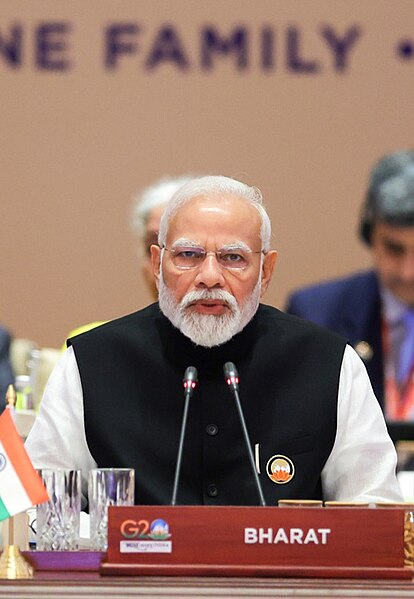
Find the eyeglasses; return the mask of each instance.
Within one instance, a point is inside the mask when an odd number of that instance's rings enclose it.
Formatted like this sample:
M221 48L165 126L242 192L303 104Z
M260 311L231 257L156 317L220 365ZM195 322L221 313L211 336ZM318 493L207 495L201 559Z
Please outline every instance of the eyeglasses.
M222 268L233 271L240 271L245 269L251 265L253 254L260 254L265 252L263 250L255 251L248 249L242 249L238 248L232 249L223 249L215 251L207 251L203 248L199 247L182 247L178 246L173 248L168 248L164 246L161 248L171 253L173 263L177 268L185 270L194 269L198 268L204 261L208 255L215 255L217 261Z

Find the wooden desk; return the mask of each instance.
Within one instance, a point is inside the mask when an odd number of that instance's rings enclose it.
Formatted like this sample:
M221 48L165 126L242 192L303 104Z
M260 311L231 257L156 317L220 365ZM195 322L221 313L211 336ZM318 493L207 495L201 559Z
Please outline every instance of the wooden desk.
M170 597L190 599L211 598L251 598L258 599L290 597L304 597L315 599L338 597L350 597L354 599L371 598L414 598L414 584L410 581L378 580L319 579L255 578L200 578L174 577L170 578L158 577L100 577L97 573L91 572L64 573L60 572L39 572L32 581L0 581L0 599L7 599L81 599L94 598L98 599L139 598L166 598Z
M278 577L272 573L270 577L182 576L180 571L174 576L138 575L130 568L128 576L119 577L115 571L113 575L101 576L97 573L104 554L93 552L41 552L27 555L37 568L35 579L20 581L0 580L0 599L21 599L154 598L251 598L304 597L313 599L339 597L366 598L414 598L414 587L410 570L405 570L409 579L369 578L363 572L360 578L317 578L324 575L318 570L315 578L297 578L307 572L303 568L311 563L308 559L303 562L293 561L297 568L288 579L285 571ZM344 534L349 535L349 550L354 552L357 565L361 551L367 539L360 539L357 535L381 540L380 550L375 552L374 559L385 559L388 551L398 556L397 561L361 562L363 566L389 567L398 569L403 562L403 510L375 511L320 509L305 510L302 514L295 509L284 508L282 512L272 508L268 514L276 528L278 520L281 516L285 526L314 523L317 529L320 524L330 523L339 536L329 545L318 545L310 551L315 557L313 565L321 569L321 556L325 558L325 566L339 566L330 562L325 550L317 552L318 547L328 547L333 552ZM226 546L226 536L229 532L230 515L227 508L207 508L137 506L130 508L110 508L110 540L113 533L113 548L119 547L117 518L123 519L137 513L141 517L146 514L152 519L161 515L169 523L172 541L179 557L180 546L189 547L188 555L194 557L194 563L213 563L207 560L208 538L203 539L199 523L218 531L209 554L220 546L220 556ZM250 525L258 525L256 517L267 527L267 508L250 508L246 511ZM289 550L294 557L291 546L284 544L278 548L273 542L276 564L285 566ZM380 538L363 528L364 521L378 529L396 531L397 535ZM243 537L239 535L235 541L231 536L230 549L239 553L238 563L242 563ZM139 563L153 563L158 566L162 561L161 553L139 557ZM220 522L226 521L226 526L212 528L207 516L213 517L213 512L219 516ZM234 508L235 524L244 525L245 519L238 520L244 509ZM346 555L346 565L353 566ZM383 545L388 538L393 542ZM197 518L190 517L193 510Z

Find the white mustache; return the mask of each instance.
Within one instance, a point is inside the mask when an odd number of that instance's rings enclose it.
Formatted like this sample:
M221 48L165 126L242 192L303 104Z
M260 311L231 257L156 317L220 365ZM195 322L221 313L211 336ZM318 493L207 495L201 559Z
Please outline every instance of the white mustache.
M218 289L214 290L209 290L198 290L190 292L183 297L180 303L180 309L182 310L186 309L190 305L201 300L217 300L225 302L230 309L234 312L238 307L237 302L233 295L226 291Z

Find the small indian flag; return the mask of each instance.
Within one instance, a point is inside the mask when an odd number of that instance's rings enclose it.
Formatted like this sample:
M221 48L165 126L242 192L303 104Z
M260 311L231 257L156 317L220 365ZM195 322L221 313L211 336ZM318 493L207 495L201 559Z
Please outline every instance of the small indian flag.
M0 416L0 521L25 510L32 506L48 500L48 495L41 479L34 468L26 451L22 440L14 424L10 409L6 408Z

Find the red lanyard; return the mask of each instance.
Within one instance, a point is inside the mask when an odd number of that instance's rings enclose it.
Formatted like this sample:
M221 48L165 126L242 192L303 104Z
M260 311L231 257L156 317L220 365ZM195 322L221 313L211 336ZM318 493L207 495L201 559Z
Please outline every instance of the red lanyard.
M405 380L400 386L396 383L395 368L391 357L389 337L389 328L387 323L382 318L382 340L384 361L385 383L385 411L386 419L392 421L408 421L414 419L414 364L411 368Z

